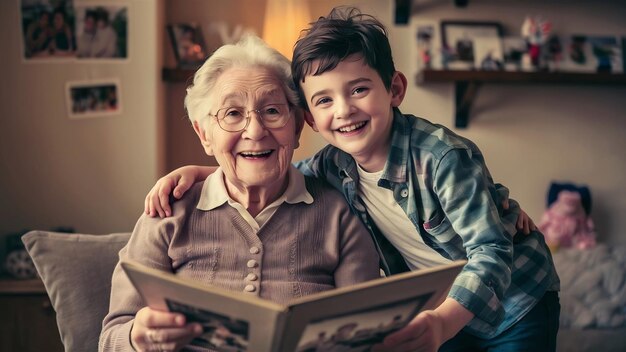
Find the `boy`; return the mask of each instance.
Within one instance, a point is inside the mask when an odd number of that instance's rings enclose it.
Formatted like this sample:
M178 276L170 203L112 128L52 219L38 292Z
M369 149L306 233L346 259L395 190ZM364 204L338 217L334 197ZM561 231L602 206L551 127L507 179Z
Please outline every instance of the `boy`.
M386 338L378 350L463 351L495 349L499 351L555 351L560 306L558 299L559 280L549 252L541 234L535 231L526 236L516 236L515 222L521 210L514 200L506 213L499 201L507 197L507 190L495 186L479 150L471 141L456 135L447 129L411 115L403 115L398 108L406 93L407 80L401 72L396 71L384 26L373 17L361 14L355 9L334 9L329 15L316 21L295 46L292 65L292 73L304 106L306 122L330 144L310 159L300 162L298 166L303 173L324 179L343 192L353 211L358 214L371 232L381 256L381 266L387 274L433 266L457 259L467 259L468 263L456 279L446 300L434 310L420 313L408 326ZM146 198L146 210L152 213L168 202L167 197L173 185L181 181L174 191L175 197L186 190L189 176L173 172ZM205 170L195 170L189 174L202 173L204 177Z

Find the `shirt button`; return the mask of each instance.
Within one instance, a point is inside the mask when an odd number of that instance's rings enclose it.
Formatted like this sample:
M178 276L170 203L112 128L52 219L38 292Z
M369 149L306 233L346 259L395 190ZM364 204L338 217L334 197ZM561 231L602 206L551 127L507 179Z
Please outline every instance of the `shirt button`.
M404 198L408 196L408 190L406 189L402 189L400 193L400 195Z
M257 275L253 273L249 273L246 278L246 280L251 281L255 281L259 278L258 277Z
M257 261L253 259L252 259L247 262L247 267L249 268L253 268L257 266Z
M249 251L252 254L257 254L261 251L260 250L258 247L254 246L250 248Z
M247 285L244 287L244 291L247 292L254 292L256 291L256 287L255 286L250 284L251 285Z

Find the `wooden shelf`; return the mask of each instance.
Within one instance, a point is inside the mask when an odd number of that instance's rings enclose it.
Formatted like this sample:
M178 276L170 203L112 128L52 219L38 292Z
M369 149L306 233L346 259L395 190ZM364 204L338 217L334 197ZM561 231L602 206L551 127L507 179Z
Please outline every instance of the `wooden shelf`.
M563 84L626 85L626 74L596 73L552 72L522 72L502 71L454 70L423 70L417 75L416 80L418 84L435 83L455 83L455 127L460 128L468 128L471 106L481 85L486 83L493 84L505 83L514 84Z
M25 294L42 293L46 293L46 291L42 281L38 278L22 280L15 279L3 276L0 279L0 295L5 294Z

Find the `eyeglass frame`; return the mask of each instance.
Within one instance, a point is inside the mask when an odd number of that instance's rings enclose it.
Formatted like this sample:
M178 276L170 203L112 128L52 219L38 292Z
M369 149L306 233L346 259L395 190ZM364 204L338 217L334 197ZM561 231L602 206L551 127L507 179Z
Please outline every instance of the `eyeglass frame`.
M260 119L260 121L264 128L269 129L279 129L284 127L288 123L291 118L291 114L292 110L291 104L287 103L282 103L278 104L268 104L260 108L254 109L247 111L242 107L233 106L225 107L221 108L217 110L215 115L208 113L208 116L215 117L218 125L221 129L227 132L236 133L243 131L247 129L250 123L251 117L251 112L255 112ZM229 109L236 109L246 113L246 121L245 126L238 130L228 130L223 127L220 122L220 118L218 116L220 111ZM269 106L286 106L288 110L287 113L287 117L283 125L278 127L270 127L265 124L264 115L261 110Z

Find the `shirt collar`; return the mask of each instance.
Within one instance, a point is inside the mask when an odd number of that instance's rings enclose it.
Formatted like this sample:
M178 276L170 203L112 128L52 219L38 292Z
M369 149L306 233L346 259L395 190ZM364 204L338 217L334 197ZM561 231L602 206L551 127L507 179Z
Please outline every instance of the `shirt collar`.
M236 202L228 195L224 181L224 175L221 166L205 180L197 207L198 209L208 211L216 208L225 203L231 204ZM292 204L296 204L302 202L308 204L313 203L313 198L306 188L304 176L291 164L288 173L288 186L284 193L275 201L271 204L281 204L285 202Z

